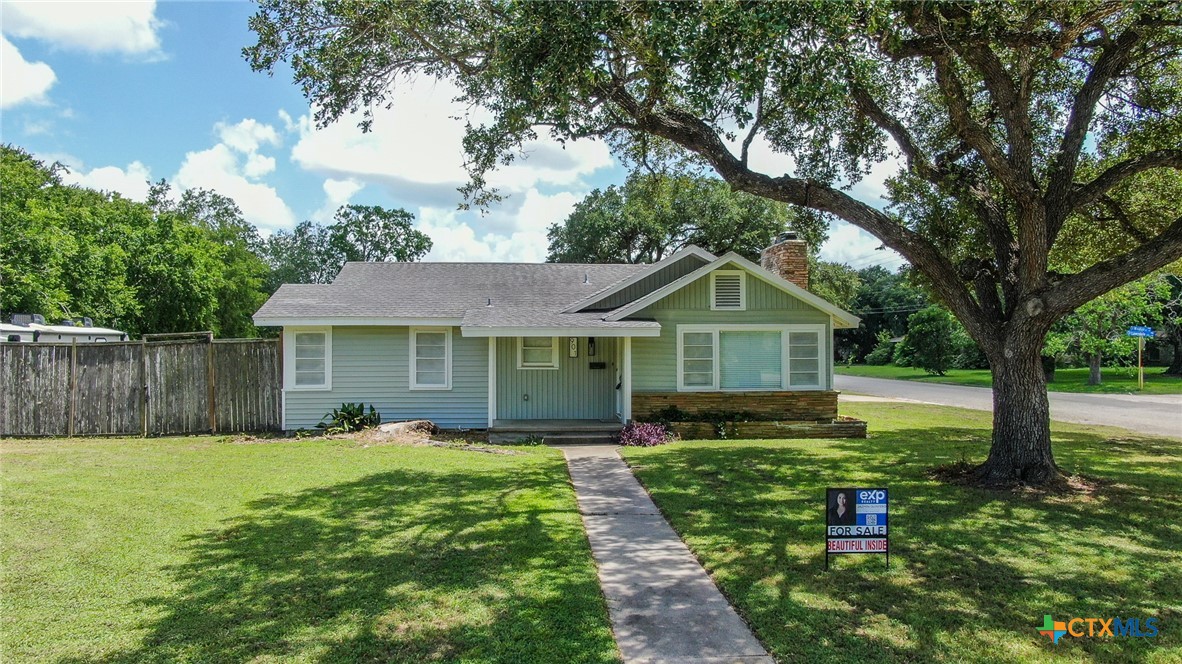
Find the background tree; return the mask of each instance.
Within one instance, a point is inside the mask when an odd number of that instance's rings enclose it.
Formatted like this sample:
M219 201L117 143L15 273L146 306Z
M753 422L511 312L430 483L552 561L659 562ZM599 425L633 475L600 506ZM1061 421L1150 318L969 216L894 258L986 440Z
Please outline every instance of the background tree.
M271 269L266 284L267 292L272 293L285 283L330 283L347 261L418 261L430 251L433 243L427 235L413 228L414 215L402 209L387 210L378 206L349 205L340 207L334 216L334 223L326 227L307 221L300 223L291 231L277 231L262 243L261 251Z
M944 375L951 366L956 354L954 342L954 318L946 309L938 305L932 305L911 315L908 321L907 340L913 350L911 360L912 365L934 375Z
M385 209L379 206L347 205L338 209L334 217L334 223L328 227L328 244L345 261L417 261L430 251L433 243L428 236L412 227L414 215L402 209Z
M255 253L260 243L255 228L245 221L233 201L209 191L193 190L174 198L164 181L153 186L147 203L134 202L116 195L61 183L59 165L45 165L21 149L6 145L0 151L0 265L0 307L6 313L39 313L54 322L64 318L92 317L96 323L133 333L211 330L220 336L255 336L250 317L266 296L260 291L267 268Z
M855 300L863 283L859 272L854 270L845 264L819 260L811 255L810 266L810 280L809 290L841 308L848 310L853 310ZM847 354L854 352L852 347L847 346Z
M1171 346L1172 350L1171 362L1164 373L1168 375L1182 376L1182 276L1175 274L1168 274L1161 277L1162 285L1158 292L1165 298L1162 308L1162 326L1164 334L1161 341Z
M470 124L465 142L474 203L491 200L484 176L545 127L562 140L600 134L617 145L642 145L650 136L663 139L700 158L736 189L840 217L869 232L910 261L989 357L994 379L993 443L977 475L984 484L1045 483L1061 479L1051 448L1048 403L1040 359L1044 339L1056 321L1098 296L1161 268L1182 256L1182 215L1143 229L1146 239L1071 273L1052 272L1049 258L1066 224L1102 204L1105 195L1153 169L1182 168L1181 7L1165 2L892 3L884 2L761 4L713 3L292 3L264 0L250 24L260 40L245 51L254 68L272 72L281 61L294 61L293 76L312 102L318 124L388 102L391 82L404 75L426 74L454 79L464 101L490 110L491 122ZM840 183L853 181L892 149L905 159L891 186L892 207L883 211L844 192ZM794 158L794 174L759 172L747 158L756 139Z
M815 250L825 240L825 229L822 223L796 224L796 217L787 205L736 191L719 179L683 174L647 173L636 172L630 175L623 186L612 185L603 190L596 189L577 205L567 219L549 228L549 262L654 263L692 243L719 256L731 250L757 262L762 250L791 225Z
M836 331L835 337L843 343L853 344L855 358L863 358L878 346L880 333L886 331L888 339L902 336L906 333L908 316L930 304L930 298L923 289L911 283L909 268L904 267L892 272L881 266L875 265L858 271L859 285L848 309L862 318L862 325L856 329Z
M136 210L131 202L106 196L98 192L64 186L59 177L64 168L59 164L46 165L19 148L7 146L0 148L0 275L0 311L6 313L40 313L52 321L77 315L117 324L136 311L135 289L126 281L128 218Z
M1158 326L1165 301L1163 294L1157 291L1165 284L1155 279L1145 279L1116 289L1082 306L1061 321L1048 337L1048 346L1064 353L1073 353L1085 357L1090 368L1088 385L1102 384L1102 369L1105 359L1128 361L1137 349L1137 339L1126 335L1128 328L1133 325Z
M800 214L787 205L736 191L719 179L689 174L649 173L637 171L630 175L623 186L610 185L605 189L593 189L561 224L553 224L548 231L550 242L547 262L612 263L654 263L692 243L718 256L733 251L758 263L763 249L772 244L777 235L790 229L808 243L810 254L810 290L843 308L850 306L860 279L849 267L818 260L817 253L826 238L826 223L814 215Z
M270 268L265 288L268 293L274 293L283 283L317 284L330 283L345 260L330 245L328 228L304 220L290 231L281 230L274 233L264 241L262 252Z
M171 220L179 225L204 230L189 238L198 244L210 242L214 245L203 250L219 265L211 270L200 267L201 259L195 256L189 266L202 274L201 278L211 280L198 291L210 290L215 303L213 307L213 321L206 326L222 337L253 337L259 334L250 318L267 298L263 290L270 269L260 256L263 245L256 228L245 219L235 201L210 190L194 189L183 191L177 201L172 199L170 186L162 180L150 189L148 203L159 219L158 231ZM152 325L165 325L165 319L159 316ZM204 311L207 303L196 305L198 311ZM160 306L172 307L161 298ZM180 241L189 233L181 230Z

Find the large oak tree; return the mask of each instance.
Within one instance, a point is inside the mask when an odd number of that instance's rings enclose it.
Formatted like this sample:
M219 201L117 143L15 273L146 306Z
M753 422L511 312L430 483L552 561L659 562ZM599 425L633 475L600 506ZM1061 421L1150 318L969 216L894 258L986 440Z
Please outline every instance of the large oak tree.
M1182 111L1182 11L1176 3L1139 2L905 3L517 3L290 2L264 0L251 22L259 43L245 50L253 68L270 71L287 61L322 124L388 103L391 86L408 74L450 78L460 86L463 100L491 110L493 122L470 126L466 140L475 202L487 200L483 176L543 129L562 139L602 135L623 149L657 138L695 154L738 190L834 215L867 230L910 261L988 355L994 372L994 427L990 456L977 472L984 483L1046 483L1060 477L1051 449L1048 404L1039 355L1053 322L1110 289L1150 273L1182 256L1182 216L1143 230L1143 239L1070 273L1055 273L1048 259L1062 232L1113 198L1107 195L1161 169L1182 169L1180 118ZM882 211L841 188L893 152L901 156L899 174L891 181L892 206ZM748 159L756 140L792 157L793 173L761 172Z

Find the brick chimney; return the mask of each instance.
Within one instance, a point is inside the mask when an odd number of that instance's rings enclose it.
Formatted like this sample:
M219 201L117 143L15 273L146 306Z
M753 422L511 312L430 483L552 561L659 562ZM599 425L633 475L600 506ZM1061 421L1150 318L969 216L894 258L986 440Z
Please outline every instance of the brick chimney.
M806 242L797 238L796 233L786 232L778 235L772 245L764 249L761 256L761 265L764 269L776 274L802 288L807 290L809 286L808 255L808 246Z

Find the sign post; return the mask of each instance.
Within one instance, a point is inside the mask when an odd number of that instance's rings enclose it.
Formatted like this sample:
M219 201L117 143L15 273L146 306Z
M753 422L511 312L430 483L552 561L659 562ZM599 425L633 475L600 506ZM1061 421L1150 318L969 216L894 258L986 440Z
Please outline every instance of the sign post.
M843 554L884 554L889 569L888 490L884 488L828 488L826 495L826 547L825 570L829 569L829 556Z
M1127 336L1133 336L1138 338L1138 377L1139 391L1144 389L1143 355L1144 341L1145 338L1153 338L1155 334L1153 329L1147 326L1130 326L1127 331Z

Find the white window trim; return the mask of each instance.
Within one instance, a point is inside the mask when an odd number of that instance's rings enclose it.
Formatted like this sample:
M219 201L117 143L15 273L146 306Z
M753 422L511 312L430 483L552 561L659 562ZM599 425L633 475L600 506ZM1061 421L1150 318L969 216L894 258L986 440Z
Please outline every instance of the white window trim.
M722 311L746 311L746 272L742 270L716 270L710 273L710 292L711 310ZM718 275L737 275L739 278L739 287L740 301L738 308L730 307L718 307L716 299L716 283Z
M411 327L408 332L409 360L409 389L419 391L447 391L452 389L452 331L450 327L427 326L423 327ZM417 383L417 341L416 334L421 333L445 333L445 356L444 385L421 385Z
M676 330L676 383L678 392L744 392L767 391L820 391L828 388L831 363L828 357L828 342L825 324L791 324L787 325L765 324L733 324L695 325L677 325ZM781 333L781 383L779 387L769 388L720 388L720 332L777 331ZM685 386L684 381L684 334L689 333L704 333L713 333L713 382L711 386ZM789 336L790 332L816 332L818 339L818 384L809 386L790 386Z
M284 381L285 390L294 391L331 391L332 387L332 326L316 326L314 327L285 327L283 331ZM321 332L325 334L325 380L323 385L295 385L295 334L306 332Z
M527 365L524 361L524 337L520 335L517 339L517 370L559 370L559 337L549 337L551 340L551 360L549 364L545 365Z

